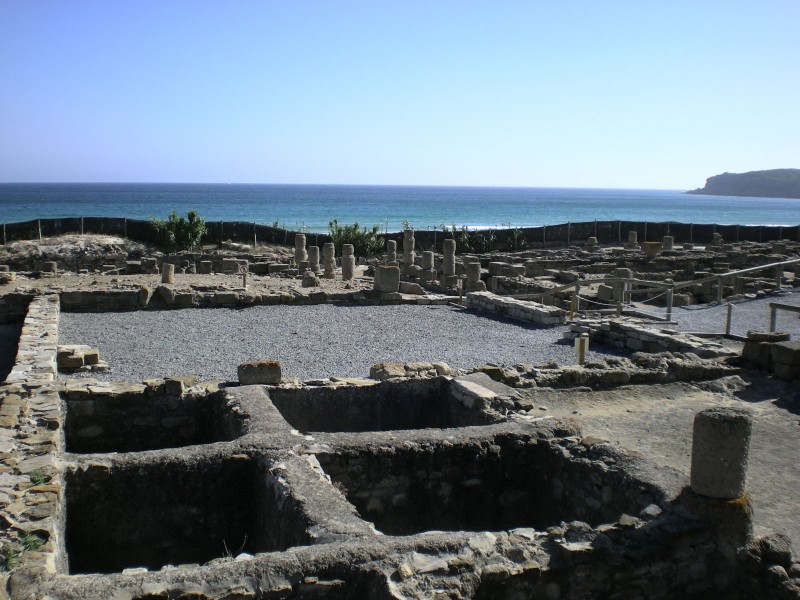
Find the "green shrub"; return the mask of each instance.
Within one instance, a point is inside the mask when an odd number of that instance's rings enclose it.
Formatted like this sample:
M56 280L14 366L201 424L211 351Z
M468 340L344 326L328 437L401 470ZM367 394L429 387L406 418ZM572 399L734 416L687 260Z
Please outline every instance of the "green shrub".
M338 255L341 255L342 247L343 244L352 244L354 247L354 251L357 256L366 256L378 254L383 250L384 242L378 235L380 231L380 225L374 225L370 230L366 227L362 227L357 223L350 225L340 225L336 219L329 222L329 231Z
M183 250L192 250L198 247L202 237L206 232L205 220L194 211L188 211L188 219L178 216L174 210L167 220L159 220L152 217L151 222L157 233L161 243L167 252L171 253Z

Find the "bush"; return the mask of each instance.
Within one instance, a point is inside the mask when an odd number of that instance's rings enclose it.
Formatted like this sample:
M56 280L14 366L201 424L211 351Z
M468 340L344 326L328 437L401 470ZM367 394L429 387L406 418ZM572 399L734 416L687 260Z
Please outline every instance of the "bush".
M370 230L366 227L360 227L358 223L351 225L340 225L336 219L329 222L329 231L338 255L341 255L342 247L343 244L352 244L354 247L354 251L357 256L366 256L378 254L383 250L384 242L378 235L380 231L380 225L374 225Z
M167 220L151 219L151 223L156 230L163 246L167 252L171 253L183 250L192 250L199 246L202 237L206 232L205 220L194 211L188 211L188 220L182 216L178 217L174 209Z

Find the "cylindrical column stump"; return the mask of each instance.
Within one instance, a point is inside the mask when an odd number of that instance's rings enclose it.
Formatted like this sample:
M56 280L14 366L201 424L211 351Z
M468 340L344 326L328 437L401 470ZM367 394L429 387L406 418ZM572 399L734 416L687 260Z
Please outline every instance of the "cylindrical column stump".
M691 470L691 488L695 493L713 498L728 499L741 497L745 492L746 476L752 427L752 417L750 412L744 409L732 408L713 408L699 412L695 417L694 423Z
M305 234L295 234L294 242L295 246L295 252L294 254L295 262L298 266L302 262L308 261L308 257L306 249L306 238Z
M169 284L174 283L175 265L170 263L162 263L162 283Z
M343 244L342 249L342 257L341 261L342 269L342 280L348 280L353 279L354 275L355 265L354 246L351 244Z
M386 253L386 262L393 262L397 261L397 242L394 240L387 240L386 247L387 252Z
M309 246L307 249L309 268L313 273L318 275L321 271L320 266L320 251L318 246Z

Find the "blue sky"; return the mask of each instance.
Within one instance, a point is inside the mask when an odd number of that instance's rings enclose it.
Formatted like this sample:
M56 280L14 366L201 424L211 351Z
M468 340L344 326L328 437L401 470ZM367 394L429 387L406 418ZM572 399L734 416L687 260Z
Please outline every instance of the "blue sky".
M293 1L1 0L0 19L0 181L205 182L403 184L687 189L701 186L711 174L800 166L800 40L800 1L754 1L445 1Z

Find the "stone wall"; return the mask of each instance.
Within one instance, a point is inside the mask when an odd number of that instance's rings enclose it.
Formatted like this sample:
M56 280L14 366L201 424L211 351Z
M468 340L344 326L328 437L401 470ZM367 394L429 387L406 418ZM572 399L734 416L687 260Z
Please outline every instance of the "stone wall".
M67 380L64 391L66 414L64 426L66 451L76 453L109 452L126 452L186 446L234 439L242 433L244 416L227 405L220 394L214 391L216 384L194 385L194 377L149 380L141 384L120 382L102 383L83 379Z
M498 296L490 292L470 292L466 298L468 309L538 325L552 326L566 323L566 312L562 309L528 301L524 301L506 297Z
M750 366L772 372L780 379L789 380L800 379L800 341L791 341L789 334L749 331L747 335L742 354L743 361Z
M570 327L570 331L565 334L565 338L572 339L582 334L588 334L591 341L631 350L652 353L670 352L679 353L692 353L702 358L734 356L738 353L717 342L669 329L654 330L638 319L624 317L613 319L578 319Z
M52 387L55 379L59 305L57 295L34 297L30 302L24 321L15 366L0 389L0 505L6 526L0 529L1 558L6 571L13 567L24 577L26 573L55 572L62 567L57 557L64 541L60 538L60 522L63 517L61 504L63 487L57 465L57 455L64 446L60 424L60 396ZM0 575L0 580L5 581L8 575Z

